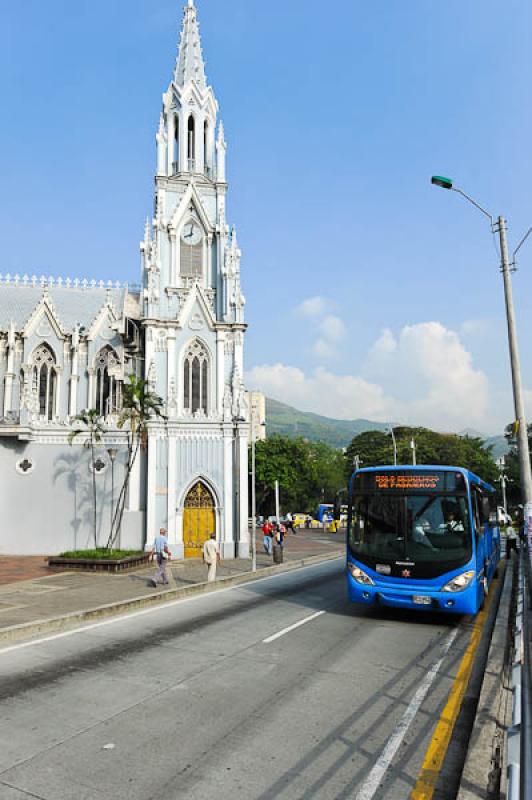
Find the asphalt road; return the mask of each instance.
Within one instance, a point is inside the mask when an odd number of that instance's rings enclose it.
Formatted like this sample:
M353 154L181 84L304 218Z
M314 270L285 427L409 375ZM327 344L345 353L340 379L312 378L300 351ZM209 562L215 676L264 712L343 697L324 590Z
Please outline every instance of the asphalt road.
M469 637L470 621L458 618L357 608L345 600L343 562L339 560L103 622L74 633L0 651L0 800L126 800L211 800L215 798L266 800L408 798Z

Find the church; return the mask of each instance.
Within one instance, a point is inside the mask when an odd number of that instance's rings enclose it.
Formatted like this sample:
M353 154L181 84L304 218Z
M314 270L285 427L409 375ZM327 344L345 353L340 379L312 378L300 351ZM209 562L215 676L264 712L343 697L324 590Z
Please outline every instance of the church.
M250 408L243 382L244 302L240 280L240 252L235 229L226 222L226 141L215 93L206 78L196 9L192 0L185 7L177 60L171 82L165 91L156 134L156 167L152 218L147 218L140 247L141 284L121 285L115 282L7 274L0 277L0 435L1 503L0 554L50 554L94 547L92 485L96 476L98 545L105 544L126 461L125 433L117 427L124 383L131 374L143 377L163 402L164 417L150 422L147 441L135 462L118 543L123 550L148 547L161 526L167 529L174 558L200 557L204 541L215 532L223 558L249 557L247 460ZM105 429L93 458L84 435L68 442L75 418L84 409L95 409Z

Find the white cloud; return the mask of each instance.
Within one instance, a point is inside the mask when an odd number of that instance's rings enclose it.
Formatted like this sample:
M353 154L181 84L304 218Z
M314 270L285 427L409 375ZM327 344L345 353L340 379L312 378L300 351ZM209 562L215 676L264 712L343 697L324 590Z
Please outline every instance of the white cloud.
M490 326L488 321L483 319L471 319L463 322L460 327L460 334L467 336L475 336L484 335Z
M312 352L318 359L327 361L336 357L337 353L334 348L329 342L322 338L318 338L314 343L312 347Z
M325 298L321 296L314 296L305 300L296 308L296 312L301 315L307 317L318 317L325 312L329 304Z
M388 406L381 387L354 376L335 374L320 366L308 376L299 368L278 363L273 365L257 366L246 374L246 382L249 387L259 389L269 396L302 410L312 411L333 417L348 419L363 417L384 420L389 418L392 408Z
M344 324L340 317L329 314L322 319L319 324L318 327L322 337L330 342L338 342L342 340L347 332Z
M489 429L494 425L488 411L489 400L488 381L483 372L474 368L471 354L466 350L457 333L436 322L427 322L404 327L396 337L390 330L384 330L369 352L361 375L336 374L320 366L307 376L300 368L280 364L256 366L247 376L247 383L273 397L297 408L343 419L364 417L379 421L391 420L422 425L441 430L459 430L465 427ZM326 357L326 348L335 344L319 338L315 345L322 357ZM532 391L528 399L532 402Z

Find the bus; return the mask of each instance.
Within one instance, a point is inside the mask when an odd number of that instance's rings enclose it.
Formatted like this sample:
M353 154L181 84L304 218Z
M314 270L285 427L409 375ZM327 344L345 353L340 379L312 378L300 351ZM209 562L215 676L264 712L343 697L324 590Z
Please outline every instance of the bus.
M352 602L369 606L378 605L410 609L436 610L460 614L476 614L483 604L500 559L500 531L498 526L494 488L466 469L449 466L385 466L359 469L353 473L349 485L347 540L347 578L348 596Z

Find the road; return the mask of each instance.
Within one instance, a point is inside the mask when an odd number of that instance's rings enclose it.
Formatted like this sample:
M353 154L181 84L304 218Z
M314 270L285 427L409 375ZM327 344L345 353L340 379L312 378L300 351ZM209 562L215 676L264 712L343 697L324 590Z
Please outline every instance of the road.
M345 598L342 559L136 613L26 645L0 649L0 799L5 800L126 800L200 800L218 798L265 800L408 798L470 635L470 622L466 619L353 607Z

